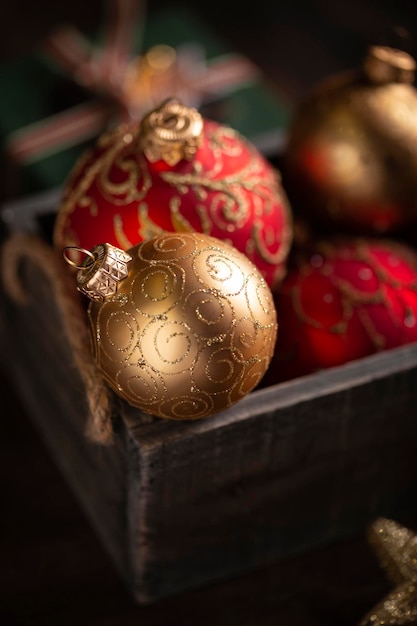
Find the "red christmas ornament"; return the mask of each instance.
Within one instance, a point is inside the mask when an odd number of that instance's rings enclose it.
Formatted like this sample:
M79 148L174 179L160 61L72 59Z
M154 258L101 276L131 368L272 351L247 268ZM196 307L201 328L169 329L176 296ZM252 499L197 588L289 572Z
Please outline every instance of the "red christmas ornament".
M253 145L232 129L203 118L196 109L185 107L176 100L168 100L145 117L140 124L122 126L100 138L94 150L83 157L69 177L55 223L54 244L59 250L73 245L88 250L105 241L124 250L164 232L200 232L230 243L249 258L261 272L270 287L278 286L284 276L288 254L292 241L292 219L290 207L278 173Z
M311 254L298 260L288 273L275 297L279 324L278 339L274 356L265 380L266 384L271 384L348 362L382 350L393 348L417 340L417 254L409 247L397 241L356 238L348 238L319 243Z

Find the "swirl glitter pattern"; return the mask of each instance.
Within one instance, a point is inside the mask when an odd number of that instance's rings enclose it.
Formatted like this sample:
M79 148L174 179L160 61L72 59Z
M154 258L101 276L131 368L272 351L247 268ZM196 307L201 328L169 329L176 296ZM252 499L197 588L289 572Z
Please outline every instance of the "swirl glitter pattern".
M417 341L417 256L414 249L394 240L378 238L339 238L318 243L311 254L300 256L296 264L289 273L275 301L281 330L274 359L274 382L280 381L344 363L372 354Z
M277 333L277 319L272 293L256 266L235 248L210 236L194 233L166 233L135 246L128 251L133 258L130 264L128 277L121 281L117 295L101 304L90 302L89 313L98 364L110 386L130 404L158 417L173 419L198 419L226 409L242 398L258 384L268 367L274 351Z
M150 163L138 148L137 139L138 128L119 129L99 144L94 153L75 168L77 173L70 177L56 221L54 238L57 248L73 245L89 249L105 241L126 250L140 242L163 232L200 232L229 242L246 255L260 270L270 286L274 287L282 281L292 240L292 216L289 204L281 183L280 175L253 146L232 129L206 120L204 127L204 141L191 163L183 160L174 167Z

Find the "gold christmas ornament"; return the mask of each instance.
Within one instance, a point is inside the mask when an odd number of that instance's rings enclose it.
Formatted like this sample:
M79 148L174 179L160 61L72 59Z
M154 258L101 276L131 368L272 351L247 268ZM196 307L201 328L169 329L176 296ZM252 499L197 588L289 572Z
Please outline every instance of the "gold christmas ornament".
M124 251L108 244L100 244L90 251L77 249L86 255L77 272L77 288L91 299L88 309L95 359L107 382L114 391L131 405L158 417L172 419L195 419L207 417L235 404L257 385L268 368L274 350L277 333L277 318L271 290L254 264L242 253L230 245L210 236L196 233L164 233ZM71 248L66 248L63 255L71 265Z
M390 519L379 518L371 526L369 532L369 541L373 548L381 566L389 579L395 586L394 590L390 593L368 613L358 626L415 626L417 622L417 535L409 529Z
M301 102L292 119L283 158L283 179L294 209L325 226L365 234L397 233L417 220L417 92L414 85L415 60L404 51L382 46L371 46L358 70L331 77L319 85Z

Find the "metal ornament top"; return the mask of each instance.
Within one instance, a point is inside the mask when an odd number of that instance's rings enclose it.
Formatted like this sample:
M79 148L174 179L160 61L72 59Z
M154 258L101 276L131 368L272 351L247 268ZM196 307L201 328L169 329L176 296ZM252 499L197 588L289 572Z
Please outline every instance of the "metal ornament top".
M128 276L128 265L132 259L129 254L118 248L107 243L97 245L90 251L79 248L74 249L85 254L84 260L79 266L68 258L67 252L71 247L64 249L64 257L67 262L78 269L76 280L78 290L87 296L93 301L102 302L115 296L117 292L119 283Z
M364 62L364 70L366 75L371 82L378 84L383 84L392 82L409 84L413 83L415 74L416 63L412 56L401 50L385 46L370 46Z
M168 99L158 108L147 114L141 122L138 139L138 145L150 162L162 160L171 166L175 166L181 159L192 160L201 144L203 125L203 119L197 109L185 106L176 99Z

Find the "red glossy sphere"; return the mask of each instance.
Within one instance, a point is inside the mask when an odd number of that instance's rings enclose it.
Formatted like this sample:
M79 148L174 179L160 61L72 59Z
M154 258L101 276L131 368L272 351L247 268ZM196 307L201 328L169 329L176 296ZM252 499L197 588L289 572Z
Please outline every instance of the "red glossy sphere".
M121 127L101 138L93 151L85 155L74 169L66 185L62 202L57 215L54 232L54 244L59 250L69 245L89 249L105 241L125 250L164 231L177 232L200 232L228 242L250 259L260 271L270 287L277 287L285 273L287 258L292 241L292 216L288 200L281 183L280 174L253 145L232 129L204 119L201 144L191 160L182 159L176 165L169 165L161 160L152 163L139 148L137 138L140 125Z
M417 341L417 255L413 249L397 241L356 239L338 240L319 244L313 253L301 259L291 268L280 289L275 295L279 324L278 339L275 354L266 379L267 384L283 381L354 360L373 353Z

